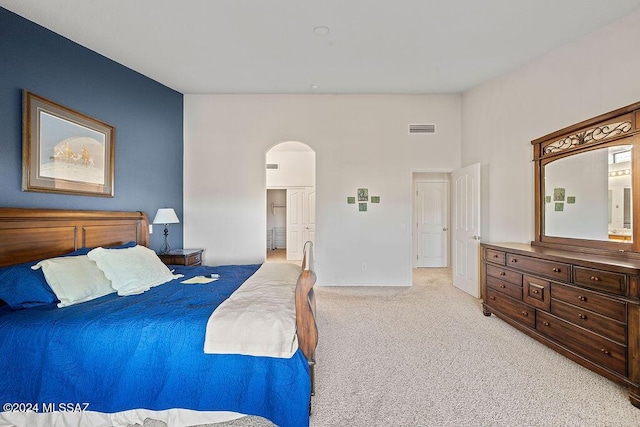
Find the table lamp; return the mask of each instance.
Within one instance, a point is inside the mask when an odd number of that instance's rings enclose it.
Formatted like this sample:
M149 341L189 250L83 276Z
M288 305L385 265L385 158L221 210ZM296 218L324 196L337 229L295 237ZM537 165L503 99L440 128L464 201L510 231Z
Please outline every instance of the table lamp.
M168 229L167 225L180 222L173 208L160 208L157 212L153 221L153 224L164 224L164 244L161 248L159 254L167 254L171 249L169 245L167 240L168 236Z

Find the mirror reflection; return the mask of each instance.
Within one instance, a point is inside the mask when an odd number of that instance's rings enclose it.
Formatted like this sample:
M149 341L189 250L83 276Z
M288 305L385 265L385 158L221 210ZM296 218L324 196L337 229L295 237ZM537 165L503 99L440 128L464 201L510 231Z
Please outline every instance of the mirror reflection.
M633 222L632 199L631 145L622 145L593 150L562 158L544 165L544 186L543 190L544 216L544 234L548 236L632 243L633 238L631 226Z

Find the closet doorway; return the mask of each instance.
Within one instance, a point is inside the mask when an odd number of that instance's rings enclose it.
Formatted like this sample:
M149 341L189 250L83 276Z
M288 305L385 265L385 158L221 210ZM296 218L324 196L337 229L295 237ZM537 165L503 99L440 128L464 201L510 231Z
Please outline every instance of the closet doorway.
M286 210L287 206L286 201L287 197L286 193L286 189L267 189L267 259L271 261L286 261L286 229Z
M301 261L303 256L303 246L308 239L315 243L316 212L315 167L315 152L307 145L301 142L293 141L287 141L272 147L266 154L266 224L267 228L266 239L266 260L270 262L285 261Z

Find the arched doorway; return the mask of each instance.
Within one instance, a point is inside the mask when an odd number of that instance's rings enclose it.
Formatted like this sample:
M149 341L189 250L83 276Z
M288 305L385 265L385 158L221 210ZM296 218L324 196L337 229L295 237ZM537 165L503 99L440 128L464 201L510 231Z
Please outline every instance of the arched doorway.
M308 240L315 242L316 213L315 156L315 151L305 143L294 141L286 141L273 146L266 154L266 219L267 231L265 260L270 261L302 261L304 243Z

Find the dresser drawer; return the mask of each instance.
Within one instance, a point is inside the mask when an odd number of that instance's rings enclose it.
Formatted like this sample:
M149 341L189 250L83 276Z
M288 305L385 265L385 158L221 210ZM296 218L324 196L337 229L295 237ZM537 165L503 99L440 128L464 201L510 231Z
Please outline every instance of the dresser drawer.
M580 285L599 290L621 295L625 295L626 291L626 275L618 273L611 272L581 267L574 266L574 283Z
M570 286L552 283L551 290L551 298L561 300L570 304L578 306L614 319L626 324L626 303L608 298L604 296L588 290Z
M502 280L489 276L487 278L487 287L494 289L498 291L506 294L518 300L522 300L522 287Z
M534 308L494 290L495 289L487 288L487 299L484 304L503 313L509 317L532 328L535 328L535 310Z
M588 359L623 375L626 375L626 346L623 346L580 327L574 325L550 314L542 312L537 312L536 328L539 332Z
M505 252L493 250L494 249L487 249L489 248L485 249L485 257L486 261L491 262L496 264L505 265Z
M176 249L163 254L164 253L158 254L158 256L162 262L168 265L176 265L193 266L197 266L202 264L202 257L203 249Z
M551 261L542 260L534 258L512 254L507 254L506 259L506 265L538 275L566 282L570 280L570 265Z
M523 301L538 308L540 308L549 311L551 299L550 290L550 282L539 278L525 275L523 278Z
M551 303L551 313L563 319L582 327L590 330L619 343L626 344L626 326L625 324L601 315L597 313L554 299Z
M200 265L201 265L202 261L202 253L198 252L187 257L187 265L193 266Z
M487 264L486 269L487 275L491 276L510 283L520 286L522 286L522 274L517 272L500 267L495 266Z

